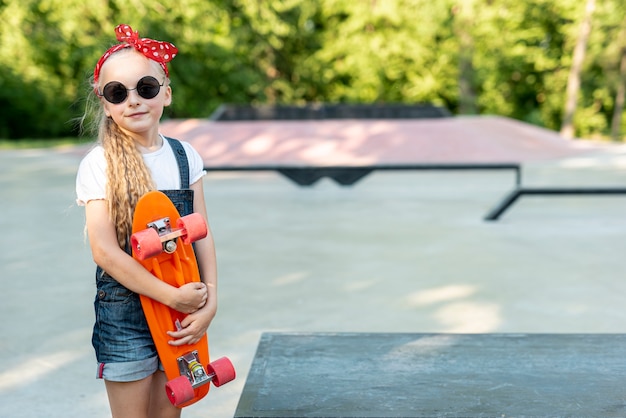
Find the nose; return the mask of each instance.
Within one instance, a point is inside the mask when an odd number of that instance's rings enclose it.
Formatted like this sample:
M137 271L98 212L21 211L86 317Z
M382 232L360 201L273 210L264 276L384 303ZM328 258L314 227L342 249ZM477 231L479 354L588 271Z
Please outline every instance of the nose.
M127 99L129 104L134 105L138 104L141 100L141 96L138 94L137 89L134 89L130 90L129 88L128 93L128 99Z

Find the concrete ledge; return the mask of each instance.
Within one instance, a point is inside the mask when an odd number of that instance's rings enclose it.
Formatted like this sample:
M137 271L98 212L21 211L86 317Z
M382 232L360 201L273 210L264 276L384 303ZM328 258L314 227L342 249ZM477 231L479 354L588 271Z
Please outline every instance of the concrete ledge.
M236 418L251 417L520 417L526 416L539 417L583 416L626 417L626 398L623 391L626 386L626 336L619 334L393 334L293 334L267 333L262 335L256 354L235 414Z

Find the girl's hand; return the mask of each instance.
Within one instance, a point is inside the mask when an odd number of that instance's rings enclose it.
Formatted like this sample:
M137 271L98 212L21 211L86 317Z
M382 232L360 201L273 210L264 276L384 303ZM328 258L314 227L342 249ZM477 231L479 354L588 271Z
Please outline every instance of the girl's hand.
M205 306L208 296L207 286L201 282L194 282L192 283L188 283L177 289L177 294L175 299L170 307L177 311L188 314L193 313Z
M209 303L196 312L186 316L181 323L181 329L177 331L168 331L167 334L174 339L169 341L169 344L175 346L179 346L187 344L193 344L199 341L206 332L211 322L215 315L216 309Z

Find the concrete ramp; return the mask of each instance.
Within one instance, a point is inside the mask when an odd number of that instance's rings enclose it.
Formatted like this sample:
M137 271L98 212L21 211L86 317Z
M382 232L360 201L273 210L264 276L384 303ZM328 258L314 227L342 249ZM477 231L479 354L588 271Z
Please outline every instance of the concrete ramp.
M624 335L574 334L386 334L354 333L320 334L269 333L263 334L235 414L236 418L253 417L551 417L626 417L624 390L626 386L626 365L623 354L626 339Z

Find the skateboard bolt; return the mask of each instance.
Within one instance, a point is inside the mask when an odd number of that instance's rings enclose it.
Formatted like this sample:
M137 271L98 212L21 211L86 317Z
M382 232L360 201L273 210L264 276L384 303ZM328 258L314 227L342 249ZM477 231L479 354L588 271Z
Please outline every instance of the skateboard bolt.
M164 246L164 250L168 253L172 253L176 251L177 245L175 241L167 241Z

